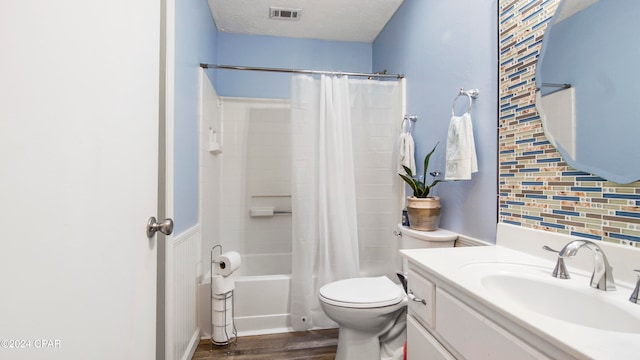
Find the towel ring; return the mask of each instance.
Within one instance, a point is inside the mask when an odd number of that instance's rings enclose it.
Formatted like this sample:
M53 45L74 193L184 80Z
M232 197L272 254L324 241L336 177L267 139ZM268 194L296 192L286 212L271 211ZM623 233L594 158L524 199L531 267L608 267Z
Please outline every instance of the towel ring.
M454 99L452 105L452 116L455 116L455 104L457 99L461 96L465 96L468 98L469 102L468 108L466 112L464 113L468 113L472 110L473 100L476 99L479 95L479 91L476 89L474 89L466 91L462 88L460 88L460 90L458 94Z

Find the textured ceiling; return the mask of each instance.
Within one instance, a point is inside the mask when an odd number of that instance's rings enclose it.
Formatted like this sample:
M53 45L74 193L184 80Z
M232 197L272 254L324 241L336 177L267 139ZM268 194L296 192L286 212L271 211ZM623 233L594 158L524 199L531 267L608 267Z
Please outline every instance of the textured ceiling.
M319 39L339 41L372 42L395 12L403 0L207 0L219 31L232 33L289 37ZM301 9L300 20L275 20L269 18L269 10L271 6L275 7Z

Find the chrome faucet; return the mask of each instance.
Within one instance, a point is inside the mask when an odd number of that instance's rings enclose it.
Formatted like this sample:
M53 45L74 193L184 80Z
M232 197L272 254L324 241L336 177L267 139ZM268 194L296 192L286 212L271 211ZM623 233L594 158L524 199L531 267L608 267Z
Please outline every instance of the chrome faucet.
M564 258L573 258L581 248L586 248L592 251L594 263L594 270L591 279L590 287L605 291L610 291L616 289L611 266L610 266L604 253L596 243L588 240L574 240L565 245L558 253L558 260L552 276L563 279L569 279L570 276L564 264ZM555 251L545 246L546 250Z

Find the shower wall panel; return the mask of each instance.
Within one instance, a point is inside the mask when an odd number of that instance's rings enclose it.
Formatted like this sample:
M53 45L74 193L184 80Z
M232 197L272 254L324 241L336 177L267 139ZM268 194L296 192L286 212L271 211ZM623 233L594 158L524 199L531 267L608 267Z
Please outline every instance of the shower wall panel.
M222 98L223 129L224 147L222 185L221 237L225 250L237 250L243 255L242 275L259 275L288 274L291 270L291 216L287 214L275 214L271 216L250 216L251 207L258 210L271 209L278 211L290 211L290 157L289 102L281 100L237 98Z
M250 108L247 133L246 166L246 221L244 243L247 260L252 258L253 262L247 262L247 274L258 275L291 274L292 225L291 220L291 141L290 111L288 108ZM273 212L273 216L251 216L251 209Z

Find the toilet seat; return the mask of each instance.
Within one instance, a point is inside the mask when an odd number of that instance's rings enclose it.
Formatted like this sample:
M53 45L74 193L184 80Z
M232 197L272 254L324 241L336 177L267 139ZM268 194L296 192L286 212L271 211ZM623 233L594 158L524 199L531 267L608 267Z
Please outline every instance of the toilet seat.
M403 300L405 295L402 289L385 276L373 277L357 278L341 280L324 285L320 290L320 294L321 300L328 304L344 307L355 308L371 308L389 306L397 304Z

